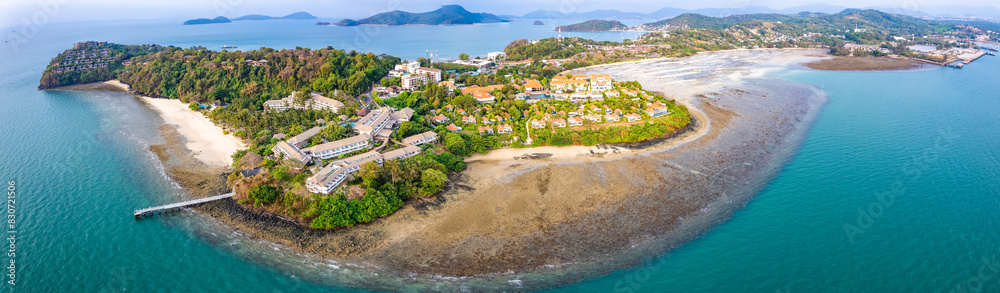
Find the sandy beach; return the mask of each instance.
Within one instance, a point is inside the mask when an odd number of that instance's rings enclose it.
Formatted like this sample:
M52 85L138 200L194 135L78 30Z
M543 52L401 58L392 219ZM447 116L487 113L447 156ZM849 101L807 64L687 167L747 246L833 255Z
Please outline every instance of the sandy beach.
M187 105L175 99L162 99L140 96L142 100L159 113L165 122L176 127L177 131L185 139L184 146L191 151L194 158L212 167L229 167L232 163L232 155L239 150L246 148L245 144L238 138L230 134L225 134L223 129L217 126L201 113L190 110ZM115 81L108 81L104 83L120 88L125 91L129 90L128 85Z

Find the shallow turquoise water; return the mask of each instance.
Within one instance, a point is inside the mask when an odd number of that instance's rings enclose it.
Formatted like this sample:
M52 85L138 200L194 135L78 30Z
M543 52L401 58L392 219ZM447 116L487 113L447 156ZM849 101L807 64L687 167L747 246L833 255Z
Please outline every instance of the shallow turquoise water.
M1000 128L1000 86L996 82L1000 60L986 57L961 70L940 68L911 72L842 72L790 71L780 78L817 85L829 94L829 101L797 155L755 199L723 225L644 267L556 290L568 292L606 292L609 288L621 292L947 292L961 285L969 292L1000 292L1000 274L988 266L980 278L983 257L992 262L1000 260Z
M766 189L728 221L696 240L641 267L554 290L569 292L823 292L948 291L960 285L984 292L1000 292L1000 271L980 279L982 260L1000 258L1000 175L1000 84L1000 59L988 56L960 70L938 68L911 72L842 72L788 71L779 78L819 85L829 94L829 101L798 154ZM4 285L4 292L64 292L125 291L160 292L197 291L301 292L347 290L301 281L298 272L275 269L295 266L294 260L261 255L271 248L206 231L200 219L189 215L135 222L129 214L134 208L176 200L180 195L144 146L160 139L150 130L160 123L153 114L126 95L106 93L39 92L34 89L48 59L80 40L215 46L227 44L245 47L323 47L353 41L354 32L311 26L296 32L290 23L271 27L264 22L209 28L188 27L142 22L127 29L105 23L51 24L15 52L9 45L0 47L0 166L0 180L18 180L17 286ZM436 33L457 31L486 41L452 44L446 48L469 48L469 53L496 51L512 39L548 36L550 28L488 26L387 29L380 34L406 37L421 29ZM386 42L371 42L365 48L413 59L434 43L413 36L403 45ZM363 278L353 278L353 270L334 270L338 280L351 287L367 287ZM860 207L872 219L858 216Z

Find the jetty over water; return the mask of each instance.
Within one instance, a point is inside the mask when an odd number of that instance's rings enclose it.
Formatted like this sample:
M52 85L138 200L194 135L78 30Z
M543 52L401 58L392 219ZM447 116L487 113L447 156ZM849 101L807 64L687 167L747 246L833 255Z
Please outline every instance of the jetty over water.
M232 197L235 193L231 192L228 193L211 197L203 198L192 200L171 204L153 207L134 211L134 216L136 220L176 210L181 208L200 204L219 200Z

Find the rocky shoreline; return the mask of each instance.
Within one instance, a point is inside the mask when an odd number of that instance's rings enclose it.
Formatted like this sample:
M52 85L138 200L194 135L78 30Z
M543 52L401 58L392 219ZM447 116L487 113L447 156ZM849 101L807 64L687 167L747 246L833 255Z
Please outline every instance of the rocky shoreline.
M833 57L804 64L808 68L817 70L836 71L880 71L903 70L910 70L931 67L927 63L901 58L873 57L851 57L833 56Z

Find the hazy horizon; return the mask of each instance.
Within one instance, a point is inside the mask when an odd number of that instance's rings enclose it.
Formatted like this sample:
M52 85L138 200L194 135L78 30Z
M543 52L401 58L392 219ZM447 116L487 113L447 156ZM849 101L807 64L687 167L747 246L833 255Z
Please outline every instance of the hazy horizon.
M203 1L181 0L153 0L138 2L119 0L94 0L84 1L62 0L43 0L39 1L14 1L0 3L0 27L16 27L30 23L37 24L57 22L182 18L212 18L217 16L236 17L249 14L259 14L281 16L295 12L304 11L321 18L360 18L383 12L398 10L413 12L424 12L436 9L443 5L458 4L473 12L485 12L500 15L521 15L538 10L549 10L567 13L586 12L603 9L627 12L649 13L665 7L688 9L714 8L731 9L737 14L742 7L765 7L777 10L808 5L825 5L857 8L876 7L897 11L912 10L935 14L933 8L953 6L988 7L1000 12L1000 4L989 5L976 0L886 0L864 1L854 0L836 1L788 1L772 0L758 1L736 0L710 0L693 3L689 1L677 1L659 2L632 0L609 1L605 0L543 0L533 1L521 0L507 1L502 4L473 1L401 1L395 0L358 3L339 0L324 3L302 0L289 0L278 3L258 0L219 0ZM996 16L987 11L985 16Z

